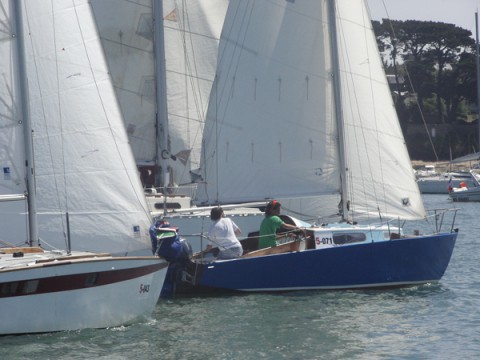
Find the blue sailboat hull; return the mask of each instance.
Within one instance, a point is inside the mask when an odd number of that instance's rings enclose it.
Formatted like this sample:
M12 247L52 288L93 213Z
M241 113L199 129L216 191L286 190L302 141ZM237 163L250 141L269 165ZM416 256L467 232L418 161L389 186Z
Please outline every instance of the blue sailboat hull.
M438 281L445 273L454 249L457 232L385 241L333 247L326 249L316 249L255 257L240 258L232 260L217 261L206 264L196 264L195 269L193 290L223 290L256 292L325 289L344 289L406 286Z

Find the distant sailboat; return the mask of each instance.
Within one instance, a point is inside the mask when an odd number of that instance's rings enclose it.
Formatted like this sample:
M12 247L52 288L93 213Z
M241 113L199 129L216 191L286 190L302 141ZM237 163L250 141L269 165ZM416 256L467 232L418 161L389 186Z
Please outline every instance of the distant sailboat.
M477 168L470 170L471 176L471 180L469 184L464 183L463 186L453 186L449 193L450 199L456 202L463 202L480 201L480 175ZM475 13L476 35L476 59L477 81L477 111L478 133L479 144L480 142L480 45L479 34L478 13ZM473 161L478 162L480 159L480 152L476 152L457 158L453 161L454 163L465 162L471 162Z
M469 178L460 182L450 183L449 188L449 196L452 201L457 202L476 202L480 201L480 175L478 167L474 169L471 169L467 174ZM480 153L478 152L457 158L452 161L453 163L470 162L478 162L480 159Z
M286 242L276 247L256 250L254 237L243 242L245 256L230 260L205 259L200 254L185 271L183 285L192 290L276 291L307 289L333 289L404 286L440 280L448 266L457 236L452 224L444 233L437 227L430 235L406 235L400 226L403 221L425 219L426 215L383 69L367 8L363 0L286 1L282 0L252 1L231 0L222 33L216 81L210 100L204 134L199 188L196 199L198 204L215 206L278 199L284 206L285 210L312 217L318 225L306 226L307 237L282 239ZM304 223L290 216L282 216L285 222L305 227Z
M152 256L148 234L150 217L109 75L88 1L69 2L23 1L0 0L0 7L0 139L0 163L2 170L0 181L1 244L0 253L0 307L11 312L0 323L0 335L111 327L129 323L150 315L157 303L168 265L165 260Z
M455 187L459 187L463 182L468 187L474 186L475 180L474 176L468 171L449 171L444 173L433 176L421 177L417 179L417 184L421 193L424 194L448 194L450 189Z

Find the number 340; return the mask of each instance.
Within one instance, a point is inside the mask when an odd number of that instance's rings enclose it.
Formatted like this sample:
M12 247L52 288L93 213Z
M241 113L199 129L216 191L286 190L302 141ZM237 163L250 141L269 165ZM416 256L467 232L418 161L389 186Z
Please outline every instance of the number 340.
M142 293L148 293L149 291L150 285L146 285L142 284L141 283L139 292Z

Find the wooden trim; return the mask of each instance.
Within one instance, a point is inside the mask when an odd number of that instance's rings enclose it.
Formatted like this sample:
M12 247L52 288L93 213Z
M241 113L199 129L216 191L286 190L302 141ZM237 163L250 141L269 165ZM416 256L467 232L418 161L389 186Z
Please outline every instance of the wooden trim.
M17 253L15 252L32 253L42 253L45 251L41 248L39 247L30 247L26 246L26 247L0 248L0 253L8 254Z
M290 252L294 252L299 251L299 247L300 243L299 241L291 241L286 243L273 247L266 248L254 251L248 253L243 255L242 258L261 256L276 254Z

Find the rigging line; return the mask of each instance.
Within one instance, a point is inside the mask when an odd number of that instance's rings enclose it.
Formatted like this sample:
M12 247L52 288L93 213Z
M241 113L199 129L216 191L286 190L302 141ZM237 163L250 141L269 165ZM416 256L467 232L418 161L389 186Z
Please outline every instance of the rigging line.
M228 248L226 248L219 243L215 237L215 240L209 237L207 236L209 235L204 235L202 232L200 235L201 238L205 238L206 239L217 246L219 248L221 248L225 250Z
M29 229L30 223L29 225L29 220L28 216L24 216L24 224L26 231L27 237L25 240L25 244L28 244L29 242L29 234L28 236ZM27 214L28 214L29 207L28 204L28 200L26 201L24 201L24 213ZM26 174L24 174L24 178L26 179L27 178ZM40 245L39 243L38 245Z
M207 165L206 167L207 160L205 144L205 140L203 138L202 140L201 153L201 157L203 157L204 161L204 165L203 174L204 178L200 179L205 183L204 190L205 188L205 197L208 203L210 201L209 190L207 184L208 186L208 183L206 179L208 178ZM214 84L215 84L216 79L215 77Z
M328 43L329 59L331 63L331 70L332 84L329 88L332 93L332 97L334 109L334 122L336 134L335 141L336 156L338 160L338 171L340 190L340 196L341 200L339 204L340 213L343 221L348 221L348 214L350 209L349 190L349 185L347 175L348 170L347 151L346 144L348 140L346 137L345 113L343 110L343 95L341 87L342 81L340 63L340 51L337 30L337 2L333 0L326 1L325 15L325 20L327 20Z
M60 123L60 130L63 135L63 119L61 105L60 93L61 92L57 91L56 96L57 96L59 117ZM66 196L67 192L67 186L66 173L67 172L63 171L63 184L65 191L65 210L67 213L69 209L68 196ZM59 77L59 66L58 61L57 52L55 52L55 63L56 73L57 89L60 90ZM64 147L64 137L62 136L60 137L62 152L62 159L63 169L66 169L65 152L63 151ZM62 219L62 224L64 236L66 244L65 244L68 250L68 241L66 231L67 224L66 223L67 219L65 219L65 225ZM57 38L55 28L54 29L53 34L55 49L57 49ZM55 24L55 14L53 11L53 2L52 4L52 8L53 24ZM52 151L51 147L50 145L50 151Z
M243 47L246 38L251 18L251 13L253 12L254 2L250 1L246 2L237 2L238 6L232 11L230 5L227 13L227 17L231 12L232 26L228 29L224 27L222 30L222 36L221 36L226 44L223 49L219 49L219 53L216 73L214 83L215 90L213 96L215 96L215 102L216 106L215 113L215 121L223 117L227 111L230 100L229 92L224 90L228 84L228 75L231 73L236 74L239 64ZM237 22L240 22L240 29L245 28L242 41L233 43L234 48L229 59L225 59L227 46L231 42L227 42ZM207 156L205 146L207 142L210 143L211 137L215 135L215 144L217 144L218 135L212 134L207 134L205 130L203 139L204 143L204 153L205 165L206 163ZM218 65L223 64L227 60L229 65L224 74L218 74ZM223 111L222 113L218 113L218 104L222 104ZM207 167L205 166L205 180L208 184ZM222 82L222 87L219 91L218 82L220 78ZM218 158L218 151L213 156ZM243 12L239 8L244 5ZM239 54L235 56L240 47ZM209 197L207 192L206 196L208 201ZM241 20L236 21L237 17ZM235 68L233 64L236 64ZM218 94L221 94L219 98ZM224 102L224 96L226 99ZM218 183L216 185L218 189Z
M238 38L239 41L234 43L234 51L231 52L231 56L228 61L229 67L226 72L228 74L223 74L222 87L219 92L221 95L218 101L222 106L223 111L219 115L221 119L223 119L228 109L231 97L230 96L230 87L227 88L228 84L229 75L233 75L232 79L235 78L239 68L242 55L245 49L244 45L247 37L250 26L250 22L252 18L251 14L253 13L255 5L255 1L248 1L244 9L243 16L240 12L241 17L239 21L239 30L243 30L243 34L243 38ZM239 14L237 7L234 18L236 19ZM230 30L231 32L233 29L233 25ZM242 31L239 31L240 36ZM237 21L233 22L237 24Z
M319 219L319 216L305 213L297 211L294 210L289 208L282 204L282 207L285 213L292 214L301 217L302 221L308 222L308 223L316 221ZM321 218L338 218L338 214L333 214L329 215L321 216Z
M340 77L340 90L341 94L342 120L345 125L345 115L348 110L352 119L359 118L358 114L360 114L358 103L358 101L356 101L357 116L353 111L354 110L351 105L347 110L343 104L345 97L341 88L343 87L350 88L349 84L355 82L352 72L346 71L351 68L348 51L344 56L337 55L338 61L338 74ZM352 169L347 162L352 162L348 154L344 149L345 155L345 165L348 170L343 173L345 174L340 173L340 176L345 176L348 188L348 194L350 198L345 198L342 189L341 194L341 202L349 202L353 205L355 203L354 199L355 195L352 178ZM337 28L331 29L330 23L329 26L330 31L338 31L337 44L342 43L345 48L348 47L344 31L343 30L343 22L338 10L338 5L336 1L332 1L332 6L336 7L335 16L337 19L336 24ZM350 82L346 81L342 81L343 79L341 72L340 63L341 59L343 61L345 77L350 76ZM352 207L349 211L347 205L347 210L351 214L343 214L343 218L348 221L348 215L350 215L353 222L355 214ZM347 130L346 126L343 126L343 138L347 140ZM333 51L333 42L330 45L330 51ZM353 86L352 93L356 95L355 87ZM340 47L337 45L337 52L340 53ZM340 132L338 125L336 129ZM357 133L353 132L356 138ZM360 150L356 152L360 155ZM338 82L333 85L335 87ZM360 142L356 141L356 145Z
M58 174L55 168L54 163L53 147L50 141L51 137L49 133L49 127L47 123L47 118L44 101L41 101L42 111L42 117L49 145L48 148L50 161L52 166L54 186L56 190L56 193L54 197L58 207L59 211L62 207L60 197ZM56 48L57 50L57 41L55 27L55 16L54 3L51 1L51 10L53 19L52 23L53 37L55 53L56 80L57 90L56 94L58 102L58 108L60 123L60 128L63 129L62 122L61 103L58 89L60 89L59 80L58 62ZM31 27L29 9L27 6L24 12L26 16L27 25L29 29L29 34L30 44L33 55L32 57L35 70L35 77L38 84L41 82L39 74L40 73L37 60L39 57L35 51L35 47L33 43L34 34L32 34ZM66 213L68 210L68 200L66 195L67 191L65 173L65 164L63 146L63 137L61 137L62 145L61 143L62 154L63 172L64 192L65 198L64 209ZM66 219L62 216L62 212L58 211L58 217L62 226L62 230L65 246L67 246L66 229ZM39 85L38 89L41 99L46 98L42 91L43 87ZM35 147L33 147L33 151L35 152Z
M371 22L371 17L367 6L364 6L362 10L366 10L366 14L363 12L363 18L369 19L368 23L368 27L363 23L365 45L367 52L367 63L369 75L370 94L373 104L373 108L376 109L376 98L373 86L372 75L372 70L370 60L371 56L375 56L380 57L377 47L375 48L376 52L370 55L367 40L367 36L373 36L374 45L376 42L376 38L373 32L373 26ZM380 174L382 178L381 182L383 191L383 204L387 209L386 187L384 177L384 161L379 160L379 164L374 164L380 167ZM378 123L379 119L375 110L373 114L376 134L377 149L380 149L380 135ZM369 171L370 169L370 178L371 184L375 184L375 180L373 174L372 164L369 153L367 152ZM381 214L379 202L379 197L376 190L376 186L373 186L374 197L377 205L377 210L381 219ZM362 177L363 188L367 189L365 177ZM369 208L367 212L369 220L371 212ZM362 127L362 132L365 142L365 135ZM382 76L387 77L382 70ZM382 157L382 152L379 152L379 157ZM365 196L368 191L366 189Z
M187 30L187 23L190 30L190 22L189 13L185 2L184 9L185 19L183 29L185 48L186 63L187 67L194 76L190 76L191 85L193 90L196 88L199 89L201 88L200 82L199 71L198 71L194 44L193 39L191 35L188 37L192 54L191 60L188 54L186 45L187 41L186 42L187 38L186 34ZM199 90L197 94L197 92L193 91L194 98L200 121L204 121L204 108L203 99ZM193 33L189 30L189 34ZM194 69L193 71L190 69Z
M14 112L14 106L15 96L14 96L12 87L8 85L11 81L7 81L7 78L5 73L2 74L2 79L3 83L7 84L6 89L8 93L8 98L9 102L8 102L3 98L0 97L0 104L7 110L9 110L5 113L0 113L0 115L2 118L10 121L12 127L18 126L18 119L15 119ZM8 127L8 125L4 125L2 124L1 128L6 127Z
M178 18L179 24L179 28L182 40L182 44L184 53L184 66L185 66L184 70L185 76L189 69L189 65L188 52L186 44L186 27L185 22L186 12L185 8L186 4L185 0L182 3L182 14ZM187 134L187 140L189 145L191 144L190 133L190 121L189 106L188 77L186 76L184 78L185 84L184 82L185 90L185 99L186 103L185 106L187 113L186 112ZM178 7L175 5L176 9Z
M181 16L177 16L177 22L178 26L174 27L164 25L165 28L172 29L180 34L181 44L183 48L184 60L184 70L177 73L184 77L185 99L186 101L185 108L187 112L184 116L169 112L169 116L173 115L184 120L187 128L187 137L186 141L189 149L193 149L199 137L201 137L205 117L204 112L203 101L199 95L200 91L200 81L201 79L196 69L196 65L192 67L187 45L187 34L189 34L190 40L190 47L194 52L194 47L192 41L192 34L194 34L190 29L190 22L188 12L186 9L186 3L184 0L181 5L174 4L175 9L182 9ZM193 119L189 113L190 109L189 102L189 88L191 88L194 102L198 119ZM192 141L190 128L192 122L197 124L195 133ZM181 178L191 169L186 167L182 167ZM194 153L191 153L189 157L190 162L192 163ZM172 69L166 70L173 73ZM194 57L193 63L196 64ZM195 71L191 69L195 67Z
M7 246L5 247L17 248L15 247L19 247L21 246L17 246L7 241L0 239L0 242L1 244Z
M55 250L61 250L63 249L59 249L48 242L42 237L39 237L41 241L42 246L41 247L45 249L50 248L48 249Z
M367 53L367 60L365 66L368 66L368 76L370 88L370 94L373 104L373 108L376 109L376 97L374 91L373 85L372 70L370 60L371 56L379 56L377 48L374 54L369 54L368 37L373 35L374 42L376 45L376 39L373 33L371 18L367 6L362 7L362 14L363 19L369 19L367 24L362 24L365 42L365 46ZM369 168L370 182L371 184L375 184L375 179L373 176L373 166L380 166L380 174L382 178L381 182L383 191L383 203L386 209L387 205L386 190L383 167L384 167L384 162L380 160L378 164L373 165L370 158L370 154L367 150L367 163ZM377 113L375 110L373 113L376 136L377 149L380 149L380 136ZM379 202L379 197L376 190L376 186L373 186L374 198L377 205L377 210L381 217ZM365 190L365 197L368 191L365 177L362 176L362 183ZM364 128L362 126L362 132L364 143L366 143L366 138ZM370 209L367 209L368 218L370 219ZM381 157L383 152L378 152L379 157ZM358 105L357 93L355 98ZM382 71L382 74L385 78L385 75ZM364 10L368 10L365 14Z
M82 29L80 25L79 17L75 3L75 0L72 0L72 3L79 28L79 30L86 58L87 58L91 75L99 98L105 119L107 121L110 133L113 141L116 147L117 152L118 156L121 154L119 145L117 141L117 138L114 132L105 106L103 97L101 95L94 69L91 62L90 55L86 47L86 43ZM119 156L119 158L126 176L138 202L139 205L141 203L144 214L150 219L150 215L148 209L143 206L145 199L143 203L139 193L135 190L135 186L130 173L125 164L124 158L123 156ZM92 4L89 3L89 8L92 12ZM111 76L109 73L109 79L111 82ZM125 245L128 247L128 243Z
M344 47L347 47L345 36L343 29L343 25L341 17L338 14L338 9L335 12L337 19L336 24L338 28L338 38L337 44L343 43ZM339 175L342 176L347 176L348 181L347 182L349 189L348 193L354 203L353 199L355 194L353 190L352 177L350 168L347 164L349 171ZM352 73L345 71L350 68L350 63L348 55L348 51L344 57L338 56L339 62L342 58L344 62L345 76L350 75L351 82L354 82L353 78ZM355 115L351 106L347 109L343 106L343 117L342 121L346 120L345 119L345 110L348 110L352 119L354 119ZM351 199L344 198L343 190L342 188L341 195L341 202L348 201ZM349 88L349 82L346 81L342 81L341 86L346 86L344 87ZM350 210L350 215L353 219L354 212ZM348 214L343 214L343 216L346 220L348 218ZM333 46L334 45L330 44L330 51L333 51ZM332 6L338 7L335 1ZM350 160L345 154L345 157L349 162ZM343 128L344 133L346 132L346 127ZM345 133L342 138L347 138ZM335 28L329 31L337 31ZM337 125L337 130L340 131L340 130ZM358 102L357 104L357 111L358 109ZM339 75L341 70L339 69ZM361 153L358 150L357 153ZM329 30L331 27L329 25ZM355 91L352 92L355 94ZM358 144L358 140L356 143Z
M202 134L202 132L205 122L205 109L201 91L200 78L198 75L197 63L195 53L195 48L191 34L194 34L190 29L189 11L185 8L187 7L185 0L182 4L182 17L179 17L179 29L182 39L182 44L184 51L184 60L185 68L184 72L185 80L185 98L187 102L186 107L187 113L185 117L184 117L187 123L187 143L189 148L193 148ZM191 107L188 105L189 99L188 84L189 80L191 86L193 99L197 113L198 119L192 119L189 113ZM199 124L192 140L190 125L193 120ZM187 44L187 33L190 34L188 38L190 42L190 47L192 54L192 60L189 54ZM188 170L187 167L183 167L182 178ZM192 161L191 156L189 161Z
M216 90L215 92L215 124L216 142L215 140L216 151L215 149L216 154L215 158L216 164L216 201L218 204L219 200L219 172L218 163L219 161L218 146L218 105L217 100L218 102L217 96L218 92ZM214 83L216 87L218 83L216 80Z
M362 175L362 186L364 190L364 196L367 196L368 191L373 191L375 195L374 198L377 204L377 206L373 209L376 211L380 208L378 202L379 198L376 186L367 187L366 178ZM349 108L352 119L357 118L362 122L364 118L358 115L362 115L358 110L360 106L357 92L354 85L351 90L353 91L357 112L357 116L353 112L353 108ZM374 103L376 98L374 92L373 86L373 81L371 73L370 60L371 55L367 53L367 60L364 65L368 67L371 98ZM366 151L367 163L369 170L364 172L370 176L370 184L376 184L376 180L373 176L373 165L370 152ZM354 132L357 146L357 153L360 154L360 144L366 144L365 125L364 127L360 122L359 127L361 130L362 142L357 136L357 132ZM378 147L380 136L378 129L378 124L377 113L374 111L374 123L376 131L376 142ZM365 47L368 53L367 40L369 36L369 29L367 25L363 23L362 27L364 31ZM382 198L385 208L387 204L385 181L382 180L383 196ZM352 68L349 54L347 51L345 57L346 59L345 68L350 69ZM357 162L361 172L363 175L363 162ZM348 72L350 75L351 83L354 84L354 73ZM354 193L352 188L350 188L351 192L352 202L354 204L355 191ZM342 37L345 45L347 44L344 33L342 31ZM371 211L367 209L366 213L369 219ZM378 165L383 169L383 163L381 160ZM364 20L366 15L369 20L369 14L363 14ZM383 180L384 170L380 171ZM351 214L353 219L354 212L352 210ZM349 179L353 175L349 172ZM379 157L383 154L379 153ZM348 86L347 81L345 86Z
M437 163L439 160L439 158L437 153L426 122L425 117L419 103L417 101L416 104L425 129L426 133L435 156ZM398 40L394 29L393 24L391 20L384 0L382 0L382 5L383 3L384 7L393 37L392 41L397 40ZM415 95L417 93L411 79L411 77L408 71L406 64L405 63L403 67L407 77L407 78L409 85L412 90L412 91Z

